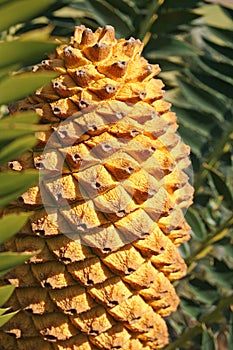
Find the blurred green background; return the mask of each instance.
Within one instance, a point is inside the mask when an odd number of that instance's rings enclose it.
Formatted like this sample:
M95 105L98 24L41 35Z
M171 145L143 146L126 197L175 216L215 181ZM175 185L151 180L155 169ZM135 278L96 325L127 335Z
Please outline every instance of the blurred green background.
M44 74L31 77L29 71L31 66L43 59L61 42L66 42L73 31L75 25L83 24L93 29L109 24L114 26L118 37L131 37L140 38L144 44L144 56L152 63L158 63L163 71L159 74L166 86L166 99L173 104L172 110L177 113L179 124L179 132L185 143L191 146L191 157L194 175L192 180L195 188L194 204L185 215L192 228L192 239L181 247L181 251L189 267L187 276L175 285L181 300L178 311L167 319L172 343L165 350L233 350L232 310L233 300L232 286L233 282L233 249L232 245L233 213L233 102L232 98L233 84L233 0L198 1L194 0L89 0L41 0L37 2L28 0L0 1L0 167L4 165L32 147L37 142L33 133L46 127L38 124L38 117L32 113L20 113L13 118L8 116L7 104L32 93L39 86L46 83L52 77ZM30 172L21 174L2 171L0 175L0 207L3 211L5 206L38 181L37 173ZM0 220L0 243L14 235L24 224L28 218L28 214L23 213L19 215L8 215ZM29 258L26 254L8 253L0 253L0 275L4 275L9 269ZM0 307L4 304L13 291L13 287L0 287ZM0 309L0 326L12 316L9 309ZM19 76L16 72L26 72Z

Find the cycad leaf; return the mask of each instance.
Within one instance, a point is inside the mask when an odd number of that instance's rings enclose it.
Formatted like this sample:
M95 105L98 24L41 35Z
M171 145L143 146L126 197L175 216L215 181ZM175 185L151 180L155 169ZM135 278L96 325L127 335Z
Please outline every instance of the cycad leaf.
M114 6L114 7L110 5L107 1L99 0L92 0L88 2L90 9L92 9L94 16L97 20L99 24L103 26L107 24L111 24L112 25L116 28L119 35L128 36L131 31L135 29L134 28L131 22L131 18L130 17L125 15Z
M220 99L216 99L216 97L208 92L203 90L204 89L200 89L200 87L196 86L187 79L182 77L178 78L178 79L180 87L184 95L192 104L195 103L195 109L202 111L202 110L206 112L207 113L211 113L217 117L219 121L224 121L223 116L223 115L226 111L227 107L225 104L225 102Z
M233 82L232 80L232 83L228 83L228 82L218 78L219 77L214 77L206 73L198 72L194 72L192 71L193 76L194 74L195 79L199 80L201 83L205 85L206 90L207 90L211 93L215 94L215 92L221 93L220 94L224 97L226 97L230 99L232 98Z
M211 305L219 298L219 294L217 290L212 287L209 283L196 278L195 279L190 281L189 288L193 293L193 295L194 299L204 303L208 305L208 304L212 304Z
M0 99L0 104L6 104L12 101L17 100L24 97L28 95L38 87L43 85L47 82L51 81L52 78L56 76L56 74L47 73L34 73L36 74L28 73L24 73L8 77L0 82L0 92L1 90Z
M154 33L167 33L172 31L173 32L181 25L189 24L192 20L196 19L200 16L196 14L189 11L179 10L173 11L169 11L164 13L162 12L151 28Z
M201 312L200 310L200 306L198 304L194 303L194 301L190 299L184 298L182 298L180 303L181 303L182 310L184 310L184 312L190 316L195 319L199 316Z
M0 327L1 327L6 323L15 315L20 311L13 311L15 312L8 313L0 316Z
M0 42L0 68L4 67L8 67L14 64L20 64L21 66L26 65L31 65L40 62L45 56L45 55L54 50L57 45L53 42L31 41L26 41L15 40L8 42Z
M2 307L9 298L13 292L15 288L15 286L13 285L8 285L4 286L1 286L0 289L0 307Z
M0 166L5 164L7 162L15 159L29 149L36 145L37 141L37 140L34 135L29 135L27 136L22 137L24 138L19 138L11 142L0 150Z
M146 48L146 54L149 59L153 59L156 60L160 58L164 59L164 57L174 57L179 56L177 57L188 56L194 56L197 54L191 46L183 41L170 37L165 36L163 37L158 37L156 40L152 39L149 43Z
M189 209L186 214L186 218L189 224L192 228L193 236L194 234L195 239L201 242L205 240L207 236L207 231L205 225L202 220L197 210L193 208L189 208Z
M205 41L207 45L206 46L208 47L219 56L219 60L225 60L229 63L233 62L232 61L233 53L233 49L226 46L224 46L217 44L210 40L206 38L204 38L204 42Z
M206 272L205 275L209 282L214 286L219 286L220 288L224 288L230 292L232 290L233 286L233 271L227 267L224 263L219 261L216 259L214 259L213 264L213 266L209 266L205 265L204 268Z
M0 272L5 270L10 269L18 265L22 264L31 257L31 254L24 253L18 254L20 253L9 252L5 252L7 253L0 253Z
M0 317L2 315L9 310L11 309L9 308L0 308Z
M205 328L204 327L202 334L202 341L201 350L217 350L216 343L213 336L212 332L209 331Z
M9 203L14 200L23 193L30 187L31 187L37 183L38 181L39 172L37 171L27 171L25 172L16 173L6 172L0 173L0 208L3 207Z
M171 0L166 0L163 5L163 7L169 9L169 10L174 9L189 9L197 6L197 1L195 0L188 0L190 1L184 0L175 0L177 1Z
M0 147L2 147L7 143L8 145L10 141L28 134L33 134L37 131L42 131L48 130L48 126L44 125L35 125L39 118L34 112L25 112L23 113L17 114L12 116L8 116L1 119L0 120Z
M233 208L233 195L230 189L225 180L215 169L207 167L208 170L212 179L216 189L219 194L219 195L223 196L223 200L225 203L229 208Z
M0 19L1 17L0 26L0 31L4 30L11 26L25 21L32 18L37 15L46 10L49 6L55 2L55 0L45 0L35 1L33 2L29 0L18 0L16 1L11 1L3 4L0 8Z
M232 30L223 29L210 26L208 26L208 30L218 38L220 38L223 42L225 46L233 47L232 38Z
M19 214L10 214L3 216L4 217L0 219L0 244L2 244L2 243L10 238L20 230L26 223L31 214L32 213L21 213Z
M211 58L209 57L204 56L200 58L202 62L203 62L205 66L204 67L206 71L211 69L211 73L214 75L218 75L219 77L224 79L227 81L232 81L233 79L233 65L231 65L227 63L221 62L217 62Z
M123 13L125 13L131 16L135 16L138 11L137 6L136 8L136 3L130 0L108 0L109 5L110 4L121 11Z

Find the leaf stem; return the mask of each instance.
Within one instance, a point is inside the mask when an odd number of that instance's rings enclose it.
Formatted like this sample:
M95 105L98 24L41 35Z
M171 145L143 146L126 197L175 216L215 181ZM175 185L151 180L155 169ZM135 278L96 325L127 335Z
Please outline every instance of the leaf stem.
M216 143L214 148L208 160L204 163L203 163L199 172L200 173L196 175L196 180L194 185L195 187L195 191L198 191L201 186L202 186L203 182L207 176L209 171L208 172L208 168L212 168L217 162L224 151L225 146L229 141L233 132L233 127L229 127L226 131L222 136L222 138L220 138L219 142Z
M207 255L212 248L212 244L218 241L224 237L228 232L228 228L232 226L233 224L233 213L221 226L216 229L213 233L209 234L208 238L203 242L202 243L201 247L194 252L186 261L189 266L189 272L194 268L196 264L193 264L198 260L199 260Z
M215 308L211 313L207 314L200 318L200 321L197 322L196 326L187 330L176 340L165 348L165 350L176 350L179 346L183 346L186 342L191 340L201 333L203 328L203 325L206 324L208 325L213 323L220 319L221 319L223 311L229 307L233 302L233 296L229 296L227 297L223 297Z
M158 17L156 13L156 12L160 6L164 3L165 0L154 0L150 5L148 8L147 12L147 16L145 18L142 22L140 27L139 36L140 40L146 44L146 42L144 41L148 41L148 32L149 32L151 27L157 18Z

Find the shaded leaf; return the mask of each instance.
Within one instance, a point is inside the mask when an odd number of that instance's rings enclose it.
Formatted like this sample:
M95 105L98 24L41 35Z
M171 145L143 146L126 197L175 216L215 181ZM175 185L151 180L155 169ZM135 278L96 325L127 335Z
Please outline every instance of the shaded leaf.
M216 77L211 76L208 74L207 73L195 72L192 71L193 76L194 74L195 79L199 80L202 84L204 84L206 89L210 91L211 93L215 94L218 92L222 95L228 98L232 98L232 94L231 92L233 89L233 82L232 80L232 84L219 78L215 76ZM211 88L212 90L212 91L210 90Z
M195 279L190 281L189 285L189 289L192 291L194 299L202 302L208 305L212 305L219 297L219 295L218 291L213 288L209 283L196 278Z
M179 83L179 85L185 97L194 105L195 109L202 111L202 110L207 113L211 113L217 117L219 121L223 121L223 115L226 111L227 107L224 101L218 99L217 100L215 96L195 85L189 80L188 79L179 77L178 79Z
M15 286L13 285L8 285L4 286L0 286L0 307L2 307L12 294L15 288Z
M213 75L217 75L221 78L227 80L225 81L229 81L229 79L233 80L233 65L223 62L218 62L214 60L210 57L203 56L199 59L205 64L204 68L206 71L211 69L211 74Z
M32 213L22 213L18 214L11 214L3 216L0 220L0 244L2 244L2 243L10 238L20 230L26 223L31 214Z
M33 112L25 112L27 113L17 114L13 116L8 116L1 119L0 120L0 145L3 145L10 142L11 140L24 136L24 135L33 134L33 136L36 131L44 131L49 129L49 127L45 125L34 125L34 123L40 118Z
M8 313L0 316L0 327L1 327L6 323L15 315L19 312L17 311L13 311L15 312Z
M15 199L23 193L29 188L38 183L38 179L39 173L38 171L24 171L26 172L14 173L8 172L0 173L0 208L3 207Z
M31 135L27 136L22 137L24 138L19 138L11 142L0 150L0 166L5 164L7 162L15 159L22 154L37 144L37 140L34 136Z
M2 128L4 124L5 121L16 123L31 124L37 123L39 121L39 117L37 113L36 115L36 112L28 111L24 112L16 113L15 114L10 116L11 117L6 117L0 120L0 127Z
M2 315L9 310L11 309L9 308L0 308L0 317Z
M193 48L189 44L179 40L172 37L167 37L163 36L165 37L160 37L156 38L156 40L152 38L148 44L146 49L147 57L150 59L154 59L163 58L167 56L174 56L172 57L179 56L195 55L198 53L193 50Z
M175 0L166 0L163 5L163 8L172 9L185 9L185 8L189 9L197 6L197 0L188 0L190 1L179 0L173 1Z
M221 58L222 56L223 61L225 59L228 63L232 62L233 53L233 49L226 46L224 46L217 44L210 40L206 38L204 38L204 40L209 48L215 52L215 53L220 55L221 57L218 58Z
M92 9L92 12L100 25L104 26L108 24L110 24L115 27L117 31L120 35L125 37L128 36L131 31L134 30L130 17L125 15L114 6L114 7L110 5L107 1L99 0L90 0L92 1L88 1L89 8Z
M0 68L9 66L13 64L20 64L21 66L26 65L31 65L40 62L48 53L52 51L56 48L57 44L52 42L32 41L27 41L13 40L15 41L4 42L0 42Z
M136 15L138 11L138 7L137 9L135 2L128 0L108 0L108 4L109 3L113 6L118 9L122 12L131 16L131 17Z
M186 218L188 222L192 229L193 234L195 239L201 242L205 240L207 236L207 231L205 225L202 220L197 210L193 208L189 208L189 209L186 214Z
M231 208L233 207L233 196L229 186L227 184L225 179L213 168L207 167L206 165L206 168L209 172L214 184L217 191L222 197L223 195L223 200L228 207Z
M195 319L197 319L200 314L201 314L200 305L196 304L193 300L186 298L182 297L180 303L180 305L182 309L187 314L191 317Z
M202 333L202 339L201 350L217 350L216 343L214 337L214 336L211 331L207 330L205 326Z
M218 38L220 38L223 42L225 46L233 47L232 38L232 30L223 29L214 27L212 26L208 26L208 31L213 34Z
M215 286L217 285L221 287L221 288L225 288L229 290L229 291L232 290L233 286L233 271L228 268L224 263L215 259L214 262L213 266L211 266L205 265L204 268L206 272L206 277L209 282L213 285Z
M15 1L11 1L4 4L0 7L0 16L1 20L0 25L0 31L7 29L7 28L20 22L23 22L37 15L46 10L49 6L55 2L55 0L40 0L39 2L35 1L33 2L29 0L19 0Z
M0 253L0 271L3 271L7 269L10 269L18 265L22 264L31 257L31 254L24 253L18 254L20 253L10 252L2 252L4 253Z
M154 23L151 29L154 33L158 32L159 33L165 33L173 31L174 32L180 25L191 24L189 23L200 16L190 11L181 10L171 11L172 10L162 13L158 16L158 18Z
M46 73L34 73L36 74L28 73L22 73L24 74L19 74L11 76L5 79L0 82L0 92L1 90L0 99L0 104L6 104L13 101L24 97L30 94L34 91L39 87L42 86L48 82L50 82L52 78L56 76L56 74Z

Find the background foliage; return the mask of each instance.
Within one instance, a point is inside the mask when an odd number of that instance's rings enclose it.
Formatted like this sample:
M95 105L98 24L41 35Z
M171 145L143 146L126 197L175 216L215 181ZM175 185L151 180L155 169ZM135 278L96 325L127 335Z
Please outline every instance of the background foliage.
M128 37L133 36L141 39L145 43L144 56L151 62L160 64L162 71L160 75L166 85L166 97L173 105L173 110L177 113L180 125L179 132L186 143L191 146L191 155L194 173L193 181L195 189L194 205L188 210L186 217L192 228L192 240L182 246L182 252L189 266L188 275L176 285L181 301L178 311L167 319L172 340L165 350L223 350L232 349L232 311L233 251L232 242L233 220L232 210L233 206L233 157L232 152L233 140L233 44L232 40L233 20L233 8L232 1L226 0L199 1L195 0L62 0L41 0L35 3L28 0L9 1L0 0L1 35L0 48L0 98L1 108L0 133L0 166L20 155L19 151L23 152L32 147L35 141L34 132L38 129L36 116L31 113L31 124L25 124L25 114L21 113L13 119L8 117L5 104L33 92L35 88L45 82L48 77L40 76L35 80L25 73L19 76L14 73L41 60L59 43L72 34L74 25L84 24L94 29L107 24L115 26L118 37ZM25 174L21 175L0 173L0 206L3 207L37 181L34 174ZM7 217L0 220L0 241L5 240L15 233L27 219L24 213L15 217ZM0 261L11 261L10 265L5 266L0 272L2 274L11 267L29 257L15 255L6 257L1 252ZM11 288L0 287L0 308L12 292ZM0 309L0 325L10 317L8 310ZM53 38L58 38L57 43Z

